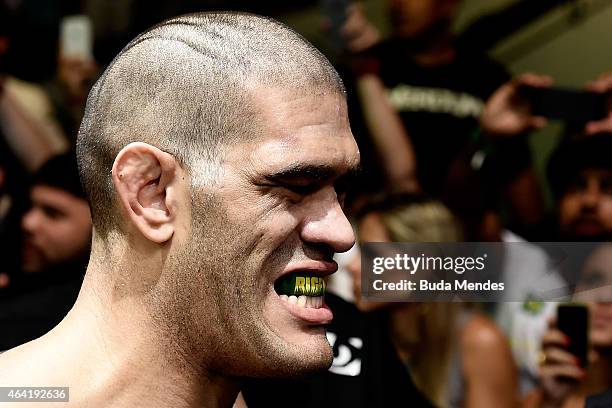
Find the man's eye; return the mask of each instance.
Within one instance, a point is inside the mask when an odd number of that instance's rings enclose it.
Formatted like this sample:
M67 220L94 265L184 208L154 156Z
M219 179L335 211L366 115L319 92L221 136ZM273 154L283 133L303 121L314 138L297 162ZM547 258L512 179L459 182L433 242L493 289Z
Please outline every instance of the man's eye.
M606 274L598 271L596 271L586 275L582 280L582 284L590 288L601 286L605 281L604 277L605 275Z
M600 188L603 194L610 195L612 195L612 178L607 177L609 178L604 178L600 183Z
M63 213L59 211L54 208L47 206L42 206L41 208L43 212L48 218L55 219L61 218L63 215Z
M579 193L585 191L587 188L587 181L582 178L578 178L580 179L575 179L571 182L569 184L566 190L570 193Z
M285 185L284 187L289 190L297 194L302 195L307 195L315 192L319 187L319 185L315 184L308 184L306 185Z

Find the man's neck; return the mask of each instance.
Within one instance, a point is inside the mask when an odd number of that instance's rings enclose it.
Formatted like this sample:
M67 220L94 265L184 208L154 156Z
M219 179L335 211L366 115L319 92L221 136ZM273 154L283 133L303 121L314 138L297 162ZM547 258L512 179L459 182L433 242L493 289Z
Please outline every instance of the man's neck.
M236 399L240 384L234 379L212 373L200 365L198 359L184 354L180 346L162 339L140 305L130 299L102 308L101 302L85 287L71 312L56 328L42 338L9 352L6 361L0 360L0 368L7 361L10 367L12 359L16 367L26 367L35 362L38 366L36 374L23 372L16 378L31 382L33 386L47 385L52 378L53 385L70 387L70 401L73 406L112 407L231 407ZM22 364L23 359L31 363ZM0 374L0 382L5 381Z
M419 65L426 68L432 68L449 64L453 62L456 56L456 51L454 47L450 42L442 41L442 42L435 44L428 48L415 53L413 57L414 61Z
M434 68L452 63L456 59L457 51L454 42L454 38L450 33L444 32L424 36L420 38L406 38L398 37L405 47L403 52L407 52L410 59L420 66L426 68Z

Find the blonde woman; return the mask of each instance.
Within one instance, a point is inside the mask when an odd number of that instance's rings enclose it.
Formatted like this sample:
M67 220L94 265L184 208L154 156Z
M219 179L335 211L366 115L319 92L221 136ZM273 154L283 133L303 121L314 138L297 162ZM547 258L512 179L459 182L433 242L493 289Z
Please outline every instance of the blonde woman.
M398 354L410 372L417 386L435 406L476 408L485 407L514 407L517 403L517 388L516 371L507 342L495 325L486 318L465 308L462 303L374 303L360 299L360 260L357 256L350 265L354 280L354 288L357 306L365 312L385 308L388 320L388 330ZM363 242L452 242L461 240L461 230L449 210L440 203L429 199L407 195L399 195L372 203L361 211L358 225L359 239Z
M573 300L581 303L588 307L590 324L588 329L589 349L586 363L571 353L568 347L571 341L556 325L556 321L552 321L542 340L542 351L539 376L540 384L528 397L523 404L523 408L591 408L612 406L612 392L602 395L603 401L597 401L596 397L587 398L592 395L612 390L612 284L612 243L603 243L592 251L583 264L580 277L577 283Z

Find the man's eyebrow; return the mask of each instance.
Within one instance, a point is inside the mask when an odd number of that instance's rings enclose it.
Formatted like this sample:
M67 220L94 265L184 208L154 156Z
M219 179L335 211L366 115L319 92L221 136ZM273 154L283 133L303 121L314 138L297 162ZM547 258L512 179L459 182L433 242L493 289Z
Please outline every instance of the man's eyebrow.
M265 178L271 181L288 181L300 179L308 179L319 182L324 182L336 177L347 178L352 178L361 172L361 167L359 166L349 168L347 171L340 173L334 167L326 165L300 164L296 164L272 173L265 176Z

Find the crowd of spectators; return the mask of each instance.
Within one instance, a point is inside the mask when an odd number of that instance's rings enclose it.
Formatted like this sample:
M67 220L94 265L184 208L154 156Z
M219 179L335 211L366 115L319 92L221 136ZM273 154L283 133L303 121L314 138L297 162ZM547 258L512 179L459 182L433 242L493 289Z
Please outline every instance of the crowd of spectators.
M451 28L462 2L458 0L389 0L391 36L384 39L357 3L345 8L341 27L322 24L322 30L337 30L344 44L340 71L346 86L353 131L363 157L363 172L349 193L345 208L358 233L358 242L565 241L608 242L612 234L612 109L605 118L584 123L571 123L548 162L547 181L554 197L554 209L546 210L528 141L531 131L547 126L547 119L533 114L529 102L520 94L521 87L549 88L555 79L531 73L515 77L481 50L458 40ZM123 6L106 6L100 1L67 2L1 1L0 21L0 352L45 334L62 319L76 299L88 259L92 227L88 203L81 188L73 148L89 91L101 70L134 32L175 13L207 9L196 2L153 2L125 1ZM530 298L529 288L520 288L521 278L532 271L508 265L520 302L509 302L493 306L435 302L393 304L368 302L360 298L360 264L357 249L341 263L350 279L339 277L332 283L346 299L330 294L327 301L337 315L327 334L338 360L323 377L305 380L256 380L245 385L243 395L248 407L286 405L296 391L313 396L300 401L306 406L401 406L384 394L396 392L407 406L474 407L580 407L588 397L612 389L612 316L609 293L602 289L587 300L592 319L589 364L583 365L567 349L567 338L555 325L556 304ZM92 24L92 55L68 54L60 40L60 26L67 15L89 13ZM590 255L575 280L580 293L591 289L596 274L610 274L610 246L603 244ZM612 74L604 74L584 85L591 93L612 93ZM546 252L533 245L534 260L546 259ZM551 278L563 283L567 277L560 273ZM122 13L113 25L111 13Z

